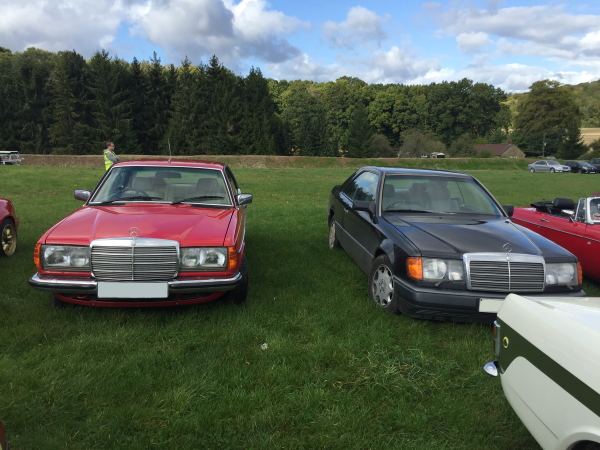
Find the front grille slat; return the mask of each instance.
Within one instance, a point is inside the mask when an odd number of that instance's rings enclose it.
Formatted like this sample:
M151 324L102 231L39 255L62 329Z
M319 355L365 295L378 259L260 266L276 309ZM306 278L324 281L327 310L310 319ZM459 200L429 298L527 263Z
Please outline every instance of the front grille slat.
M497 253L498 254L468 254L464 256L467 263L469 289L482 291L505 292L540 292L544 290L544 281L545 275L543 258L529 255L509 255Z
M96 246L92 247L91 258L92 270L97 280L117 281L115 280L131 281L168 280L172 279L177 275L179 266L177 247L173 246L161 247L152 245L147 247L138 244L132 247L126 247Z

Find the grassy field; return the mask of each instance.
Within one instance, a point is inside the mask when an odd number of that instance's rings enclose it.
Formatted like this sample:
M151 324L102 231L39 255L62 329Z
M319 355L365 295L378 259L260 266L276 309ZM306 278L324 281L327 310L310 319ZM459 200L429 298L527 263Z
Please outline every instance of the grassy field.
M102 174L102 168L64 167L0 166L0 196L12 199L21 221L19 247L13 257L0 259L0 419L6 424L13 450L64 449L336 449L539 449L506 401L498 381L484 375L480 366L492 359L490 326L428 322L384 314L367 300L367 278L343 251L327 250L326 204L330 189L352 173L352 169L328 168L302 169L237 169L235 173L244 191L255 195L249 210L247 253L250 270L250 292L247 304L240 306L215 303L175 309L99 309L80 307L53 309L47 295L29 288L27 280L36 271L31 258L34 243L49 227L82 204L73 199L73 189L92 189ZM523 206L543 198L586 196L600 189L600 176L531 174L524 170L472 171L502 203ZM598 286L586 281L586 291L600 296Z

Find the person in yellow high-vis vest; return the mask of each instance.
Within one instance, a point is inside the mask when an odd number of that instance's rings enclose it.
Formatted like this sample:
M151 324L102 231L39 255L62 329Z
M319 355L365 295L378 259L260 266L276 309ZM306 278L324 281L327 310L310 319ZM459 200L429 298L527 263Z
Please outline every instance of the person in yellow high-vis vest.
M114 152L114 150L115 146L113 142L107 142L106 144L106 148L103 153L104 157L105 170L108 171L113 164L120 161L120 159Z

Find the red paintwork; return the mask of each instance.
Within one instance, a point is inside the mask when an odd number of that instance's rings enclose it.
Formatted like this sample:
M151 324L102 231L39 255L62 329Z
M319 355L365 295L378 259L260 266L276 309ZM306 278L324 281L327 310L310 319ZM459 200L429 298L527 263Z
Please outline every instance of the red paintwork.
M239 270L245 248L244 237L246 209L242 207L216 208L206 208L184 204L171 205L162 203L147 203L138 202L121 205L110 205L99 207L83 206L53 226L38 240L38 244L76 245L87 246L94 240L110 238L129 237L130 228L137 227L140 233L138 237L174 240L179 242L181 247L234 247L238 254L236 266L229 270L218 272L179 272L178 279L185 279L189 277L204 277L209 278L231 276ZM153 307L202 303L219 298L225 292L214 292L209 295L195 299L154 301L149 302L139 301L122 302L75 299L58 294L52 294L65 302L93 306L145 307ZM225 164L216 162L184 161L172 160L173 164L179 166L225 170ZM160 160L118 162L115 166L165 166L168 161ZM91 277L91 273L50 271L38 268L38 274L49 276Z
M16 215L14 207L10 200L4 198L0 198L0 222L8 217L12 219L15 224L15 229L19 230L18 229L19 221Z
M596 263L600 250L600 225L589 225L579 222L571 222L568 217L561 217L538 211L534 208L515 208L512 221L529 229L551 240L574 254L582 264L583 274L588 277L600 281L600 265Z
M209 302L215 300L223 295L226 292L215 292L210 295L195 299L177 300L145 301L129 301L125 302L113 301L104 301L80 299L75 299L58 294L53 294L59 299L65 302L86 306L107 307L134 307L138 308L145 307L157 307L180 306Z

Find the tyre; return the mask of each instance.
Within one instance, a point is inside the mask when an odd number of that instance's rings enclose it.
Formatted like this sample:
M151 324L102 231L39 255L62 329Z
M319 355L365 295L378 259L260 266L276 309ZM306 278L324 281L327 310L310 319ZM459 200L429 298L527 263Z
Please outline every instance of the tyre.
M245 302L247 298L249 285L248 278L248 266L245 254L243 254L242 261L240 270L242 277L240 283L232 290L228 291L224 296L224 301L235 304L241 304Z
M394 289L393 270L389 258L385 255L381 255L375 259L371 268L369 276L369 295L372 301L390 314L399 314L397 297Z
M552 167L550 170L551 173L554 173L555 171L554 167L553 169Z
M15 252L17 245L17 234L16 229L14 224L11 219L5 218L0 224L0 239L1 243L0 248L0 256L11 256Z
M339 248L340 246L339 240L337 239L335 227L335 218L332 216L329 223L329 231L328 244L330 249Z
M536 172L534 171L536 170L532 167L528 170L532 173Z

